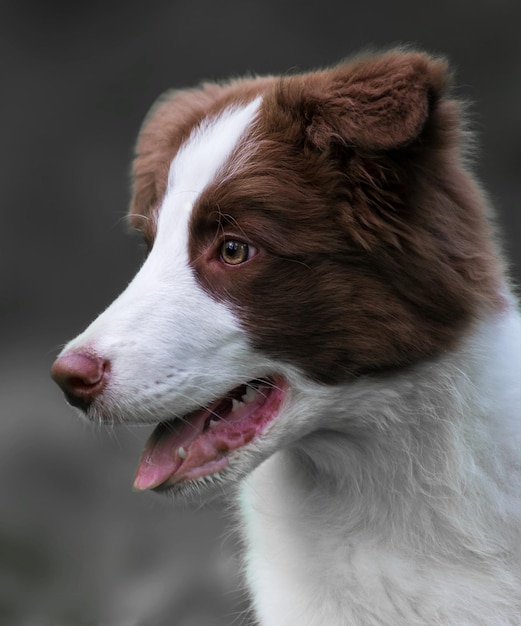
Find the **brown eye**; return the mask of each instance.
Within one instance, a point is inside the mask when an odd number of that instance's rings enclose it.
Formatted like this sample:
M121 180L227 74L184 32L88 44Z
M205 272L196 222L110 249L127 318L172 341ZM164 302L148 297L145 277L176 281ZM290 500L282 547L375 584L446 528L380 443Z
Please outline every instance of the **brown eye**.
M252 258L256 252L255 248L244 242L235 240L227 240L222 244L220 252L221 260L228 265L238 265Z

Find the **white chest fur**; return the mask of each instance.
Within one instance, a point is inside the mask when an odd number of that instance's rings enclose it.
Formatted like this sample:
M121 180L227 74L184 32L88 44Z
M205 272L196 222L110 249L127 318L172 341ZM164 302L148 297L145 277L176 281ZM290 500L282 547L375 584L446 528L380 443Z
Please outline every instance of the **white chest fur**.
M393 381L396 402L387 408L387 423L373 430L373 440L358 440L340 429L318 431L293 449L279 452L263 464L245 482L240 496L247 547L246 571L261 626L417 625L422 626L501 626L521 624L521 492L519 479L521 402L519 388L519 322L515 314L489 327L483 326L461 353L418 373L413 388L402 380ZM358 393L357 405L346 396L346 423L352 424L353 413L377 412L377 405L366 398L369 393Z

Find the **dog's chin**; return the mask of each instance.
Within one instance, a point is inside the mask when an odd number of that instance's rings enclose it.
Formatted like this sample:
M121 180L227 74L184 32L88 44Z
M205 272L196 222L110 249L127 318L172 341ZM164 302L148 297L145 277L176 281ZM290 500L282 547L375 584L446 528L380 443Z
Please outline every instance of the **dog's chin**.
M149 490L161 497L173 498L177 503L181 503L189 507L200 507L202 501L206 504L212 503L218 498L222 501L223 495L226 502L232 501L243 479L262 462L263 457L259 455L243 454L239 451L230 462L227 468L222 471L199 478L188 479L172 484L166 482Z
M279 376L252 380L231 390L224 396L217 399L205 408L196 410L182 417L159 422L147 442L139 462L133 487L138 491L147 490L188 498L216 492L235 484L260 462L258 444L266 430L279 416L288 388L287 382Z

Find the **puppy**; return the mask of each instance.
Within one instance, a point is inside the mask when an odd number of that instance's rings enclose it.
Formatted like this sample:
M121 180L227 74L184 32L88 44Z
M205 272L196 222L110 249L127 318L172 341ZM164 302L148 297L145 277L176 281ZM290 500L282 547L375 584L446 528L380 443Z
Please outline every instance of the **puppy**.
M266 626L415 625L484 626L521 624L521 348L521 324L489 223L487 202L469 170L459 104L447 95L449 78L445 61L414 52L397 50L356 59L331 69L294 76L251 78L166 94L148 115L137 142L130 221L148 243L149 255L130 286L84 333L68 344L53 366L53 375L71 403L96 422L156 424L139 463L134 487L203 498L225 485L235 485L246 545L245 571L259 625Z

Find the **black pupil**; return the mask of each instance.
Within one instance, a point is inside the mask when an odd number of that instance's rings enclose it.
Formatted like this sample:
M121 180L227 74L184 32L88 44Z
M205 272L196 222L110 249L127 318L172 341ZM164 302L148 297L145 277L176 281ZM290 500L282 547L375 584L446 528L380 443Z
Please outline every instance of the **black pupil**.
M224 250L226 259L233 262L233 261L237 262L241 261L245 259L247 254L247 244L242 242L234 241L227 241L225 244L225 248Z

